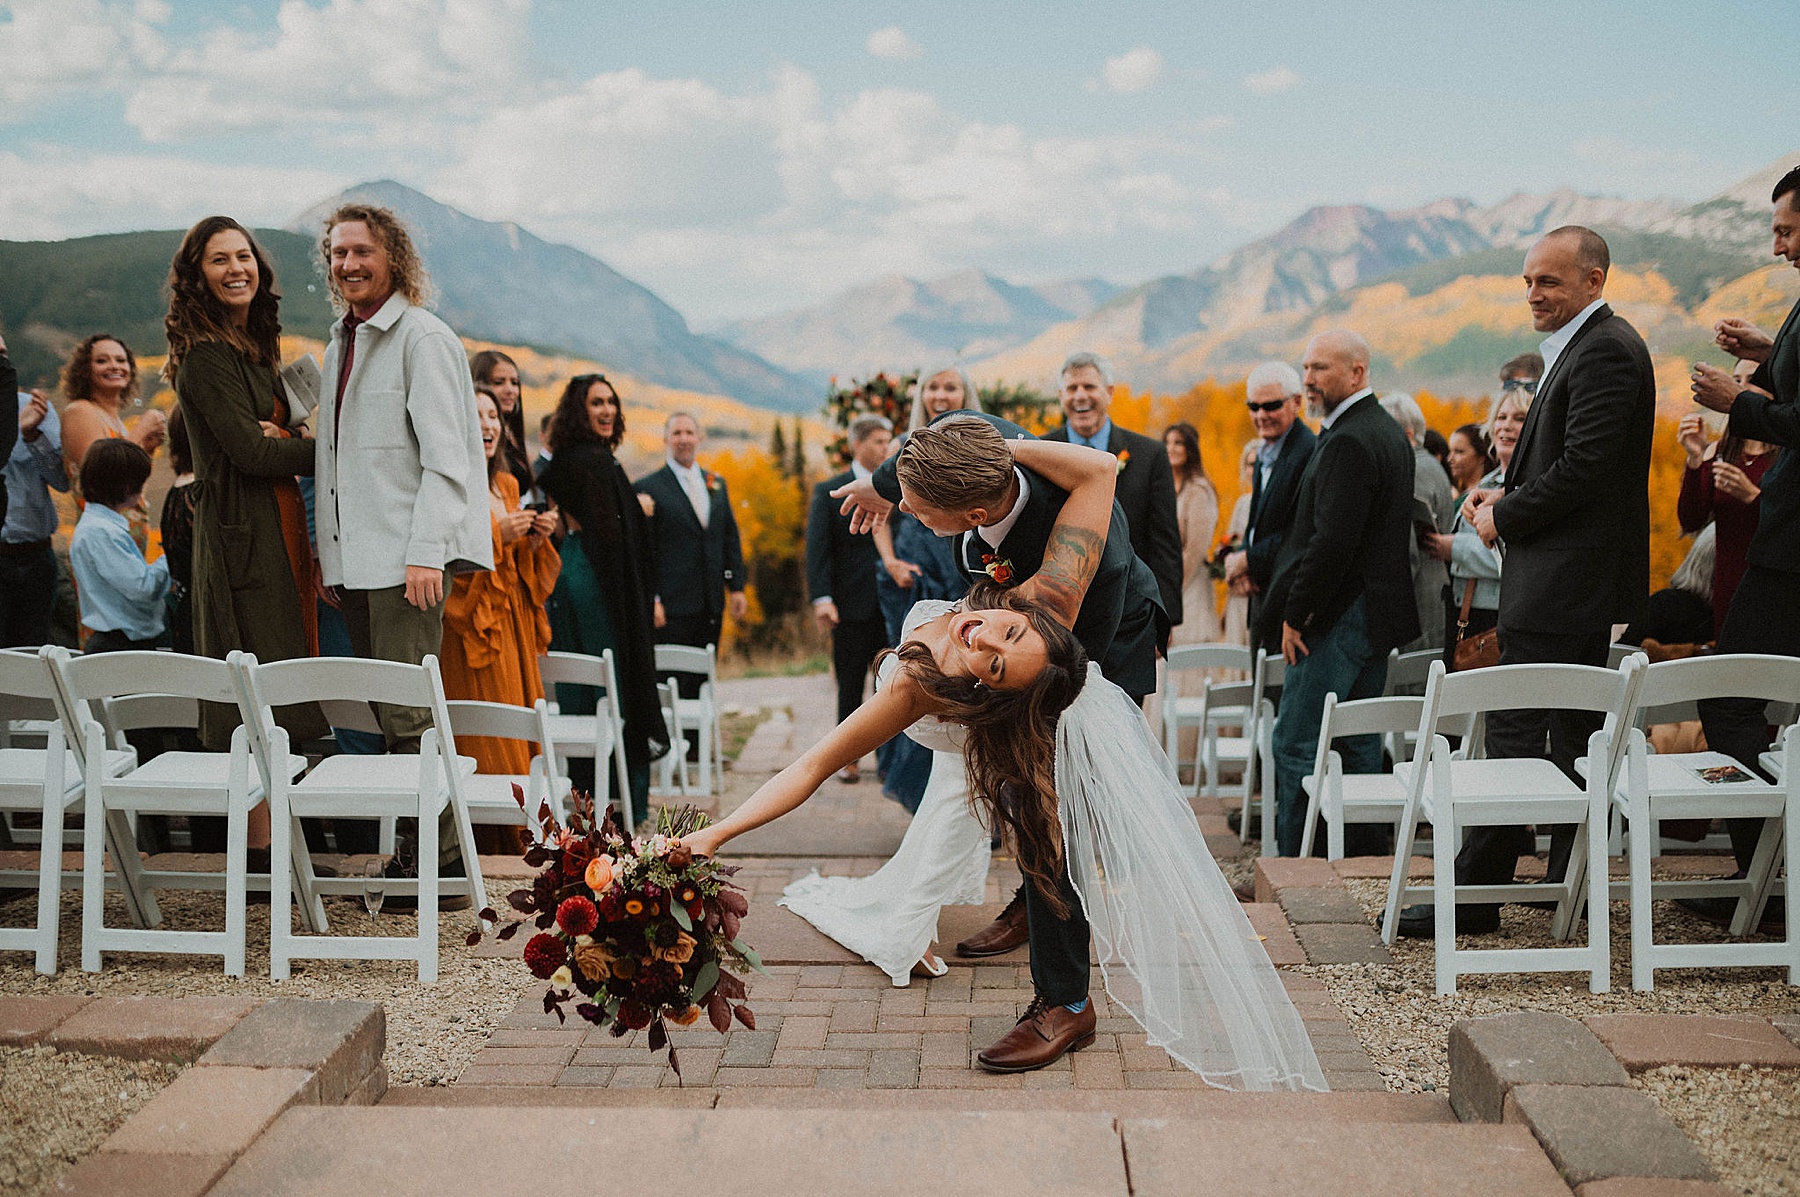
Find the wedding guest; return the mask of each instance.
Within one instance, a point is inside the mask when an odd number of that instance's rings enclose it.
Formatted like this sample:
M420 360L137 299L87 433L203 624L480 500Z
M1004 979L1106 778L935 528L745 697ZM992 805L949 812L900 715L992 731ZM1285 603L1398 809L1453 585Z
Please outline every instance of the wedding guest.
M423 305L430 281L407 229L389 209L349 203L329 214L321 244L334 304L343 314L332 326L318 416L318 544L323 582L334 589L358 656L416 664L440 648L447 575L493 567L485 466L476 422L473 386L459 338ZM379 704L376 712L391 750L413 749L430 721L429 711ZM456 836L439 837L445 852L456 852Z
M495 399L503 427L503 440L500 450L502 468L511 473L519 485L521 496L536 484L526 438L520 373L514 360L503 352L491 349L478 352L470 360L471 376L477 388L485 387Z
M48 643L60 568L52 543L59 521L50 490L68 492L69 482L61 450L60 419L42 392L17 393L18 437L3 468L8 502L0 534L0 647L35 646ZM6 391L0 389L0 403Z
M1482 476L1494 467L1486 433L1481 424L1471 423L1457 427L1449 439L1447 466L1457 501L1479 484Z
M647 520L634 489L613 454L626 432L621 398L604 374L583 374L570 379L554 411L547 438L555 453L537 480L550 501L557 505L566 533L561 543L561 568L549 605L553 650L598 655L610 648L614 659L634 822L648 812L649 765L670 747L656 689L652 617L655 561ZM590 688L558 685L558 704L565 714L593 714L598 699ZM594 767L607 764L576 758L569 763L575 788L592 792Z
M1794 458L1800 437L1800 308L1797 302L1773 337L1741 318L1728 317L1715 324L1717 344L1735 357L1760 363L1747 385L1704 363L1696 363L1691 378L1695 399L1707 408L1728 415L1728 431L1741 437L1781 445L1786 452L1764 476L1756 530L1746 556L1747 564L1716 642L1717 652L1800 656L1800 505ZM1710 748L1734 757L1752 772L1760 769L1759 756L1770 744L1770 729L1763 702L1745 697L1702 700L1699 709ZM1800 269L1800 166L1787 172L1771 190L1773 255ZM1761 833L1760 819L1732 819L1727 823L1741 877L1750 863ZM1720 900L1683 900L1683 907L1706 918L1730 917ZM1771 925L1781 908L1773 902L1763 926Z
M1648 639L1664 646L1710 644L1716 634L1711 593L1715 578L1716 525L1708 524L1697 533L1682 562L1670 577L1668 586L1650 594L1643 616L1632 622L1617 641L1624 644L1643 645Z
M168 624L172 650L179 653L194 654L192 607L192 552L195 515L199 492L196 486L191 450L181 405L177 403L169 413L167 446L174 479L164 498L158 523L163 552L170 562L171 585L168 600L169 609Z
M1710 522L1716 525L1716 545L1710 590L1714 616L1714 635L1722 627L1733 597L1748 566L1749 547L1755 535L1759 515L1762 479L1780 454L1780 446L1727 431L1720 440L1709 445L1701 412L1684 414L1678 426L1677 439L1687 456L1677 506L1678 521L1684 533L1695 533ZM1746 359L1738 362L1733 376L1739 386L1747 387L1758 363Z
M65 471L74 484L77 503L85 500L80 488L80 472L90 446L99 439L127 438L153 456L166 437L166 418L160 410L148 409L127 428L122 415L124 407L139 395L136 360L130 349L119 338L103 333L87 337L74 348L62 371L61 390L66 404L61 414ZM146 542L147 512L131 515L133 538L142 550Z
M1064 425L1047 433L1045 439L1075 443L1108 451L1119 460L1116 499L1126 516L1133 548L1156 576L1170 627L1180 625L1185 617L1182 606L1183 566L1182 543L1176 511L1174 478L1162 442L1115 425L1109 415L1114 383L1108 364L1095 353L1078 352L1067 357L1059 372L1059 395L1065 418Z
M1452 515L1448 532L1422 537L1422 544L1435 559L1447 565L1449 580L1443 596L1443 658L1446 668L1453 668L1456 642L1461 638L1472 638L1496 626L1500 599L1502 556L1495 547L1485 544L1467 519L1459 503ZM1532 391L1517 387L1502 392L1491 413L1486 430L1470 424L1457 431L1460 437L1467 428L1477 444L1491 444L1497 465L1477 481L1477 488L1503 488L1506 468L1511 461L1532 400ZM1472 594L1467 624L1459 628L1464 592Z
M1449 442L1445 436L1433 428L1427 428L1419 444L1439 465L1444 471L1447 477L1450 475L1449 456Z
M4 396L8 393L17 393L17 371L6 350L4 339L0 337L0 463L10 461L20 433L18 408L11 403L4 402ZM0 526L4 525L7 506L7 477L0 471Z
M1262 596L1272 582L1275 563L1292 519L1300 479L1315 448L1317 436L1299 419L1303 380L1293 367L1284 362L1269 361L1254 367L1246 379L1246 406L1260 442L1243 547L1226 558L1226 577L1234 592L1250 595L1249 616L1254 646L1276 653L1280 648L1278 638L1271 642L1254 639L1265 621L1261 619ZM1276 630L1273 621L1268 621L1271 636Z
M655 500L649 519L650 536L657 549L653 618L657 642L700 647L720 644L724 616L728 610L734 620L742 620L747 610L746 575L739 531L725 478L699 465L696 456L703 437L698 420L688 412L675 412L666 418L664 436L666 458L664 466L635 483L636 491ZM683 673L677 678L683 698L697 697L704 677Z
M1258 438L1251 438L1241 451L1239 461L1239 495L1235 501L1227 527L1225 544L1219 552L1226 562L1242 551L1247 533L1258 464L1258 454L1263 442ZM1223 640L1228 644L1251 645L1250 612L1252 583L1247 573L1241 573L1229 582L1223 617Z
M1523 266L1527 300L1547 364L1531 389L1534 403L1501 488L1479 488L1464 499L1462 513L1487 545L1504 544L1505 565L1498 624L1501 664L1562 663L1605 666L1614 625L1641 615L1646 598L1649 555L1648 477L1655 418L1655 377L1643 337L1605 303L1603 292L1612 259L1604 237L1582 226L1562 226L1544 235L1528 251ZM1486 719L1486 748L1490 758L1545 758L1578 782L1575 762L1602 721L1599 714L1539 708L1491 712ZM1518 858L1535 849L1529 829L1519 825L1470 827L1455 861L1455 880L1464 886L1512 883ZM1492 932L1500 926L1499 904L1459 903L1453 920L1458 935ZM1574 840L1573 825L1552 825L1547 879L1562 881ZM1398 932L1415 938L1435 936L1435 911L1424 904L1402 910Z
M1377 401L1368 382L1370 353L1366 340L1356 333L1333 329L1312 337L1304 361L1306 395L1324 428L1300 482L1292 523L1284 540L1261 618L1276 629L1258 629L1262 639L1279 636L1287 669L1273 735L1277 795L1275 832L1281 855L1294 856L1300 851L1306 805L1300 782L1312 768L1326 694L1341 701L1380 696L1385 682L1388 651L1418 636L1417 610L1409 592L1415 462L1405 434ZM1347 773L1374 773L1382 767L1379 737L1358 737L1339 740ZM1350 855L1379 853L1387 830L1364 824L1347 832Z
M544 696L538 657L550 648L551 632L546 606L557 582L561 559L549 539L557 517L521 509L518 481L500 462L506 435L503 418L493 397L478 391L477 413L488 470L490 520L493 536L495 569L458 575L446 601L443 638L439 658L446 698L485 701L528 707ZM457 751L476 760L478 773L522 775L529 771L532 751L524 742L489 737L457 736ZM484 825L474 829L481 852L516 855L525 848L519 828Z
M1205 471L1196 430L1191 423L1181 422L1167 428L1162 437L1176 487L1176 510L1182 550L1182 621L1171 633L1171 645L1219 641L1222 629L1208 565L1218 521L1219 498Z
M289 429L289 405L279 377L279 289L267 256L245 227L230 218L212 215L189 229L174 257L169 274L170 305L164 323L170 352L164 372L179 397L198 493L194 508L192 555L193 647L201 655L222 659L234 651L250 652L266 662L317 655L312 557L296 475L314 473L314 444ZM224 751L241 719L234 705L203 704L200 737L210 751ZM276 712L296 744L323 735L327 726L317 706L306 705Z
M861 706L865 680L877 655L888 646L887 629L872 583L879 559L871 538L850 533L851 517L843 514L829 492L853 481L868 480L887 457L891 439L891 422L879 415L863 415L852 421L847 433L852 457L849 468L816 485L809 504L805 548L807 583L816 623L831 636L839 723ZM839 780L850 784L860 780L860 764L854 761L840 770Z
M1424 415L1413 397L1397 391L1380 399L1381 406L1394 418L1405 434L1414 459L1413 516L1415 531L1410 553L1414 594L1421 631L1418 638L1401 647L1405 651L1442 647L1441 626L1438 617L1447 576L1442 563L1423 549L1421 538L1446 525L1451 520L1454 496L1448 476L1438 461L1421 444L1427 426Z
M100 438L93 442L81 471L81 490L88 499L70 542L70 561L77 584L83 625L90 631L84 651L92 653L127 650L154 650L165 631L165 598L170 582L166 557L147 564L131 535L128 514L142 508L144 488L152 469L150 457L137 443L123 438Z

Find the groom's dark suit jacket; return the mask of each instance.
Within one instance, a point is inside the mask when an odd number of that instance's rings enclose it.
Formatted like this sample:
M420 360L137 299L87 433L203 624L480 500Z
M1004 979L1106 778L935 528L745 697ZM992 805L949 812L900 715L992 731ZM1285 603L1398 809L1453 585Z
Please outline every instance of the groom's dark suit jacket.
M1648 593L1649 551L1648 473L1655 416L1655 380L1647 347L1633 327L1604 304L1589 317L1554 362L1537 390L1507 472L1506 493L1494 506L1494 524L1504 543L1499 619L1503 643L1507 629L1544 633L1590 632L1633 621L1643 615Z
M1321 435L1302 475L1293 517L1282 543L1262 612L1261 643L1279 642L1282 621L1310 640L1331 628L1359 597L1363 599L1369 646L1379 655L1418 636L1419 628L1410 567L1414 457L1403 432L1372 393L1351 404Z
M1134 698L1155 691L1155 662L1158 646L1166 641L1169 623L1162 605L1156 577L1132 549L1128 521L1115 499L1112 519L1100 565L1079 612L1072 632L1109 680ZM1036 473L1019 467L1027 477L1030 492L1023 512L1000 547L997 557L1012 564L1012 586L1034 575L1042 565L1051 532L1067 494ZM896 503L901 496L893 457L875 471L874 484L883 498ZM1007 439L1032 438L1023 428L997 417L971 412L953 412L948 417L976 416L995 426ZM966 570L980 576L979 563L970 561L962 537L955 539L952 551Z
M1800 466L1793 460L1800 451L1800 303L1795 304L1777 334L1769 356L1750 381L1774 395L1772 400L1754 392L1741 393L1732 406L1730 429L1733 434L1783 446L1784 450L1762 478L1758 525L1746 558L1752 566L1800 574Z
M716 621L723 616L725 591L743 591L747 582L738 528L724 479L710 471L702 471L707 485L709 503L707 524L703 529L687 494L671 468L667 465L637 481L634 489L655 499L655 513L650 519L651 539L657 553L657 592L669 617L705 616Z

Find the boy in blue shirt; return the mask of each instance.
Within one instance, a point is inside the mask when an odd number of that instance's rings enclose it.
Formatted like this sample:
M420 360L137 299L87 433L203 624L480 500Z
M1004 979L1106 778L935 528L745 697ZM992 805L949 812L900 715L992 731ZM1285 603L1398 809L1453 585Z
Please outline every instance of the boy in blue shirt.
M70 560L79 598L82 622L91 632L84 647L87 653L155 648L165 629L165 597L171 585L166 557L147 564L130 532L128 513L143 506L143 491L152 469L150 456L138 445L126 439L102 439L92 444L81 467L80 482L86 506L70 541Z

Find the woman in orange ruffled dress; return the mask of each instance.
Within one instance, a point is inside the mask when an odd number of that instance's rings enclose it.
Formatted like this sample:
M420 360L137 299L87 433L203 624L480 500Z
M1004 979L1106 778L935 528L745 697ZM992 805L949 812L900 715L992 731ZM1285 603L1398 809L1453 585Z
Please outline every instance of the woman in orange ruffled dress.
M487 464L491 518L495 547L494 570L458 575L446 603L440 665L446 696L451 699L480 700L530 706L544 695L537 659L549 646L550 628L545 606L560 571L560 560L549 538L556 517L521 509L518 481L500 465L503 428L497 404L490 394L477 392L479 422ZM520 742L484 737L458 738L458 751L476 759L478 773L523 774L529 770L531 750ZM523 849L521 833L510 827L477 827L478 847L485 853L515 854Z

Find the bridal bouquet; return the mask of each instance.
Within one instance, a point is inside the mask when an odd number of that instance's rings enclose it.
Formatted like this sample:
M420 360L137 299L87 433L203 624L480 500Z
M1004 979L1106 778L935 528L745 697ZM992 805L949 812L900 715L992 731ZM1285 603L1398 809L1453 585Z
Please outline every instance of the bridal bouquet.
M754 1030L754 1015L744 1003L746 984L728 968L764 969L757 953L738 936L749 903L741 890L728 880L738 869L695 856L678 840L705 825L706 817L691 806L660 811L656 833L639 839L622 829L610 810L597 822L591 798L576 794L568 827L560 826L546 803L536 812L543 836L523 856L528 865L545 867L531 886L510 892L507 904L524 917L500 925L496 938L508 941L529 923L538 929L524 947L524 961L534 976L549 983L543 1007L565 1021L563 1006L573 1001L576 1015L619 1036L647 1027L650 1051L668 1050L669 1063L679 1077L679 1062L665 1025L691 1026L704 1012L717 1032L726 1032L733 1018ZM491 907L481 912L483 926L467 938L472 947L499 918ZM515 785L514 796L524 806L523 791Z

